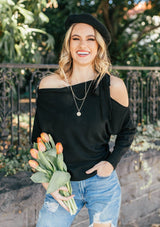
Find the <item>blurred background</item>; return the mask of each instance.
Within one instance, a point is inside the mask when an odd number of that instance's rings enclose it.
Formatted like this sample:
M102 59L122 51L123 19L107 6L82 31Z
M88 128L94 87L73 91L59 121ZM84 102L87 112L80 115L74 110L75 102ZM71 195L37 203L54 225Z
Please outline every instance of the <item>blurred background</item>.
M65 32L64 23L69 14L86 12L90 13L96 17L106 25L110 32L112 37L112 42L109 49L111 60L113 65L150 66L159 66L160 53L157 51L159 48L160 20L159 16L160 2L159 0L148 1L132 0L127 1L105 0L54 0L50 1L40 0L32 0L26 1L22 0L18 1L8 0L1 0L0 5L0 63L37 63L54 64L58 63L59 55Z

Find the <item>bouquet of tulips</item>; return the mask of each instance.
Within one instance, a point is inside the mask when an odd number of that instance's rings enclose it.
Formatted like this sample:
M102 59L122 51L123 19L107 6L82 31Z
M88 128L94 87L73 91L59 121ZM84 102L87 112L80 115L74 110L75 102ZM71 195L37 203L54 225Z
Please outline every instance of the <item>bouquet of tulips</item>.
M37 138L37 142L36 144L35 142L33 147L35 147L30 150L31 155L35 160L29 160L29 164L32 168L36 170L36 174L35 172L31 177L31 180L36 183L49 183L48 186L46 194L51 193L59 189L60 187L65 186L67 187L68 191L64 191L60 190L61 195L69 197L72 193L72 190L70 180L70 175L67 171L67 168L63 160L63 147L61 143L57 143L56 146L51 135L44 132ZM75 204L74 197L64 202L67 206L68 207L71 214L71 215L76 213L77 209L76 202Z

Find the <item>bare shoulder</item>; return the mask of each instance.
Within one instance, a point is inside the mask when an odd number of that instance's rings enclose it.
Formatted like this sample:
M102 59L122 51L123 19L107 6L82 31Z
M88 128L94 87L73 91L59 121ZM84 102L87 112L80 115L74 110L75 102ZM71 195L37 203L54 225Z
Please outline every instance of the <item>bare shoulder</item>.
M113 99L122 105L126 107L128 107L129 103L128 96L127 88L126 88L125 84L122 79L119 78L112 75L110 77L111 86L110 87L110 94L112 99Z
M39 88L39 89L48 88L58 88L66 86L66 83L60 78L58 74L53 73L53 74L47 76L41 79L43 80L40 81Z

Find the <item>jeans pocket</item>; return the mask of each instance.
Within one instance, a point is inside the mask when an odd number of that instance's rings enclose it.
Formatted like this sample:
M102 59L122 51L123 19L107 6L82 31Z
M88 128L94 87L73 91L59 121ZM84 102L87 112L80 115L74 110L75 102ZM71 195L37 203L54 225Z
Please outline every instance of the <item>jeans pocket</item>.
M101 179L107 179L111 177L114 173L114 171L108 176L103 177L105 176L101 176L97 174L96 175L97 177Z
M110 177L111 176L101 176L97 174L96 173L97 178L104 179L106 179Z

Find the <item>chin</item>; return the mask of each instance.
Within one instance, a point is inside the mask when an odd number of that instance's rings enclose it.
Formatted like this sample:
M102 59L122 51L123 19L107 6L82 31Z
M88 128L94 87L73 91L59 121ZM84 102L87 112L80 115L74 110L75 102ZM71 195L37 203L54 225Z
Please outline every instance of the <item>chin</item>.
M84 59L81 61L76 61L74 62L78 65L84 66L93 65L94 60L88 61Z

